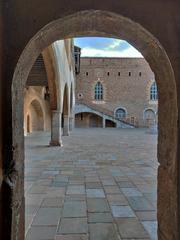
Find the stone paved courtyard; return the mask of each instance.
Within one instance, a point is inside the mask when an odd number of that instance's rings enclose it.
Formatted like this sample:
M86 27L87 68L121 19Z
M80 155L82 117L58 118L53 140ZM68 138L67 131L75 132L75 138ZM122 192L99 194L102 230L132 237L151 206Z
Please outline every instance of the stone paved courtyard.
M157 139L157 135L153 135L147 134L145 129L75 129L69 137L63 137L63 147L49 147L50 133L35 133L25 138L26 149L25 172L26 217L26 240L102 240L137 239L141 240L156 239L156 217L157 161L156 155Z

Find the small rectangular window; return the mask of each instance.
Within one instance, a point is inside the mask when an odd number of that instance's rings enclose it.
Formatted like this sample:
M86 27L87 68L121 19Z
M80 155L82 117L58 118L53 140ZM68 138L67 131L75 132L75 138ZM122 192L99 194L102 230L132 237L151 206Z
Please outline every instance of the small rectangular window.
M86 72L86 76L88 76L88 72Z
M139 74L140 78L142 75L142 73L140 71Z
M107 73L108 77L110 74L108 71Z
M131 72L129 72L129 76L131 76Z
M118 76L120 76L120 72L118 72Z

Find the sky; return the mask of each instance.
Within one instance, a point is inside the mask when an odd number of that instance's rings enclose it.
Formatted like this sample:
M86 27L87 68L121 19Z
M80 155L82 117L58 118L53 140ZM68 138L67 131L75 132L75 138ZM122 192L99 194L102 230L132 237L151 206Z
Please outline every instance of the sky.
M74 45L75 45L81 48L81 56L84 57L131 57L129 58L138 57L143 57L139 51L137 50L131 45L126 41L117 39L110 38L96 37L83 37L81 38L75 38L74 41Z

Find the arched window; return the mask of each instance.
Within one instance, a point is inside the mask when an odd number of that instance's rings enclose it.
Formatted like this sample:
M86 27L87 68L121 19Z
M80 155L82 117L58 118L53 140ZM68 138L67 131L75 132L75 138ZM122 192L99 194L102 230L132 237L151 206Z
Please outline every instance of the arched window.
M115 113L115 117L119 119L121 119L126 118L126 111L122 108L118 108Z
M150 100L154 101L158 100L157 86L156 82L153 82L152 86L151 84L150 93Z
M103 88L102 83L98 82L97 82L95 86L95 97L94 95L95 99L96 100L103 100Z

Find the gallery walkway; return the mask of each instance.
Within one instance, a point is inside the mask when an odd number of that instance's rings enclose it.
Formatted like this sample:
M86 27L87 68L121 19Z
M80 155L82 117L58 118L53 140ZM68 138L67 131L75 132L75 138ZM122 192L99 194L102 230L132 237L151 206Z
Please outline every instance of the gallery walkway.
M64 145L62 148L58 147L48 147L50 137L49 133L35 133L25 138L26 147L25 178L26 212L26 240L102 240L137 239L145 240L152 239L157 239L156 234L156 194L157 162L156 155L157 135L153 135L147 134L145 129L75 129L70 137L64 137L63 141Z

